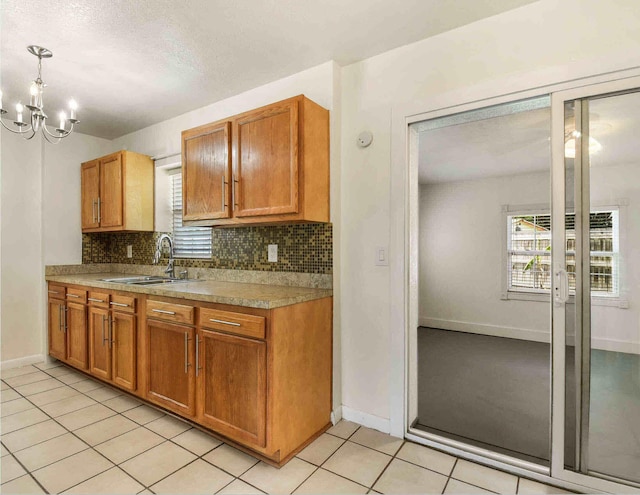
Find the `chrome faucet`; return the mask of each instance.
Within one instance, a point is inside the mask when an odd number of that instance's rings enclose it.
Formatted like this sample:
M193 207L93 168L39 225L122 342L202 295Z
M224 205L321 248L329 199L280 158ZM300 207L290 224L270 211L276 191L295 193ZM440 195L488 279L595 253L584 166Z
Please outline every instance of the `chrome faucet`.
M160 260L162 252L162 244L165 239L167 240L169 247L169 259L167 267L165 271L171 278L175 278L174 263L174 257L173 242L171 237L167 234L162 234L158 239L156 246L156 249L153 261L153 264L157 264Z

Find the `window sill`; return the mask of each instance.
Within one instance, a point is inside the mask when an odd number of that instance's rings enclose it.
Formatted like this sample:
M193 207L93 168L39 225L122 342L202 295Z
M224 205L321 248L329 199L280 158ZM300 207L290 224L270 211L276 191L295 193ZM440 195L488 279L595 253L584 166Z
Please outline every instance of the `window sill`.
M501 298L503 300L512 300L550 303L550 294L546 293L521 292L515 291L507 291L506 293L502 293ZM622 309L628 309L629 305L628 300L617 297L597 296L591 296L591 302L593 306L597 306L616 307ZM575 304L575 296L570 296L567 304Z

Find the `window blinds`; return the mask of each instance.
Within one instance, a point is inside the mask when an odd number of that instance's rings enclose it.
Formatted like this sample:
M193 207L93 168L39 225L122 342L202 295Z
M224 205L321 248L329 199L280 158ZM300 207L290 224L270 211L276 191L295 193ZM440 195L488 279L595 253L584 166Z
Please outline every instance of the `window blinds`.
M184 226L182 223L182 178L181 172L171 176L172 221L174 244L174 256L184 258L211 258L212 254L212 229L209 227L198 227Z

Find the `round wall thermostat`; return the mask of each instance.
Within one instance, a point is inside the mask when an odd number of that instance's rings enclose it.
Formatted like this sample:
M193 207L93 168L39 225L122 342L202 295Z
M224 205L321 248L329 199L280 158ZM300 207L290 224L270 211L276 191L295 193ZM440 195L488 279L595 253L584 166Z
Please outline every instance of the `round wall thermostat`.
M359 134L359 135L357 139L357 145L362 148L368 147L372 142L373 138L372 132L368 131L364 131Z

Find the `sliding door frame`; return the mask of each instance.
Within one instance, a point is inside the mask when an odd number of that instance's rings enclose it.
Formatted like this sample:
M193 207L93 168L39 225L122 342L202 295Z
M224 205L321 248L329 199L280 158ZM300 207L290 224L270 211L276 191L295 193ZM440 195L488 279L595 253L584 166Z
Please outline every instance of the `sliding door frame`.
M552 303L552 433L551 474L553 478L612 493L639 493L640 485L630 482L586 474L588 470L588 460L591 330L590 320L589 259L589 224L590 206L589 167L588 98L601 96L640 88L640 77L635 76L551 93L552 119L552 224L553 228L552 259L556 279L557 270L566 270L565 219L566 208L565 171L565 103L575 101L576 130L582 134L576 140L575 177L576 259L576 309L575 354L581 358L576 362L576 467L579 472L567 469L565 459L565 423L566 405L565 401L566 343L566 303Z
M561 323L552 310L551 326L552 330L551 365L552 382L551 429L551 464L549 468L456 442L412 428L411 422L415 416L417 391L416 381L418 292L417 255L418 170L416 156L416 137L409 125L417 122L503 103L546 95L552 95L552 183L564 180L564 108L556 109L561 91L564 99L571 99L571 94L581 94L600 84L615 84L625 87L640 86L640 68L636 67L609 73L555 83L544 83L532 88L530 84L543 81L534 77L525 77L509 87L518 89L500 93L495 84L482 85L442 95L420 102L412 102L392 108L391 127L390 256L390 359L393 364L390 375L389 428L392 434L474 461L523 476L581 491L592 489L617 493L637 493L636 489L630 486L572 472L564 469L564 347L566 330L563 317ZM564 188L560 198L554 192L551 198L552 206L559 203L564 209Z

